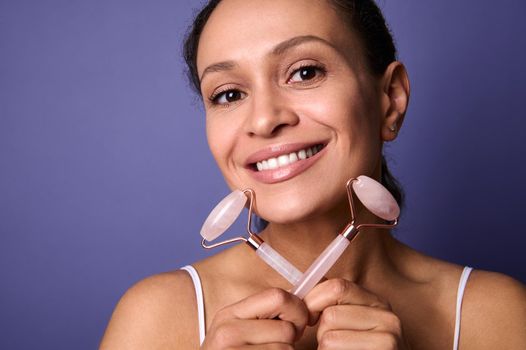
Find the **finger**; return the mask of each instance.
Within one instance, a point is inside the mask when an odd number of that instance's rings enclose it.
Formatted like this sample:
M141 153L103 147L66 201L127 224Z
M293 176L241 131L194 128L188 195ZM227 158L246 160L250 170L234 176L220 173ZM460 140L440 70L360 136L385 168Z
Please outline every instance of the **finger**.
M258 345L272 343L293 344L296 337L296 331L293 324L287 321L277 320L243 320L233 319L219 325L211 330L205 339L205 342L209 342L219 349L249 345Z
M385 332L376 332L335 330L325 333L325 335L318 343L318 350L349 350L358 349L362 350L375 349L380 349L391 350L398 349L398 339L392 334Z
M289 344L277 343L271 343L273 344L255 345L249 345L238 347L233 347L227 349L231 350L294 350L293 346Z
M322 312L317 333L318 342L323 338L324 334L336 330L372 331L387 332L401 338L402 328L400 319L393 313L384 309L358 305L339 305L337 306L331 306L327 308Z
M304 301L311 314L323 311L327 307L331 305L350 304L367 306L386 309L390 309L389 305L377 296L357 284L344 279L331 279L317 285L308 293L304 299Z
M216 317L219 321L233 318L242 319L271 319L278 318L281 320L287 321L293 324L295 328L297 337L301 337L308 320L308 311L306 305L297 297L279 288L272 288L248 297L218 312Z

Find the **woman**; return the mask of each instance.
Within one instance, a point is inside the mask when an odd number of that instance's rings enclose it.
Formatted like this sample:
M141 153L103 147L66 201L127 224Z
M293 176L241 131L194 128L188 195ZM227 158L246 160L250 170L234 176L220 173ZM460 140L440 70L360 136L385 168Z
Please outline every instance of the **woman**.
M364 174L381 181L400 202L402 197L382 158L382 144L396 139L403 122L409 99L409 81L404 66L395 59L395 49L381 14L373 1L301 0L225 0L211 2L197 17L186 44L186 56L193 82L203 98L206 112L207 135L210 148L229 186L233 189L252 188L257 194L257 214L269 223L261 234L266 241L303 272L350 219L345 184L348 179ZM400 243L385 230L365 229L353 242L326 277L301 300L287 292L292 286L242 244L193 265L201 281L195 281L183 270L151 277L137 284L126 293L115 310L101 345L103 349L154 349L161 348L194 349L200 346L197 304L200 300L199 283L203 287L206 333L201 349L447 349L454 348L469 349L526 349L526 290L520 283L500 274L475 270L470 274L464 293L457 293L464 268L425 256ZM360 222L380 222L361 206L357 214ZM455 319L461 317L462 332L455 334ZM313 152L313 157L301 159L299 152ZM462 313L456 310L456 302L462 302Z

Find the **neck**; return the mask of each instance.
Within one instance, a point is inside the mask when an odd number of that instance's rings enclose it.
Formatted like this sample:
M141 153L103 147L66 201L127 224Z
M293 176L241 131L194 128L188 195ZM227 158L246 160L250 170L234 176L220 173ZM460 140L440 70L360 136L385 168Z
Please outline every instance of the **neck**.
M262 234L264 240L299 269L304 272L327 246L343 229L349 223L350 219L348 206L342 206L341 208L321 216L290 224L280 224L270 223ZM387 251L387 246L393 239L387 229L363 228L326 276L327 278L343 278L353 281L363 283L369 280L373 275L379 277L379 270L385 270L389 261L389 255ZM379 219L362 207L356 207L356 223L381 223Z

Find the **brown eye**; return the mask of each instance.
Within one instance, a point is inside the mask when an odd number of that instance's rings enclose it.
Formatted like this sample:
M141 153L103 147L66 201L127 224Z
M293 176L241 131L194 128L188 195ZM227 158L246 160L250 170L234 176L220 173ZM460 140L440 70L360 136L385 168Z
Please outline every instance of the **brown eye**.
M313 67L308 67L306 68L302 68L299 72L299 76L300 76L302 80L308 80L314 78L316 75L316 69Z
M243 93L238 90L234 90L233 89L222 92L221 92L212 97L211 100L214 104L217 104L222 105L234 102L243 98Z
M321 69L315 66L306 66L301 68L294 71L294 72L290 79L291 82L299 82L311 80L317 77L317 75L321 73Z

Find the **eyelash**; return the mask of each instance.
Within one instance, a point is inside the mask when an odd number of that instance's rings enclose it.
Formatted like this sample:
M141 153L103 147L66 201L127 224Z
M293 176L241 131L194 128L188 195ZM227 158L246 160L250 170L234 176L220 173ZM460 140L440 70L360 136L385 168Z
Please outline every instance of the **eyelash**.
M222 105L217 102L217 101L219 97L228 92L233 91L240 91L238 90L233 88L227 87L226 88L222 88L216 91L208 98L210 103L214 105Z
M243 93L235 88L226 87L221 89L220 89L213 93L208 99L211 104L215 106L222 106L226 107L235 102L219 103L217 101L220 97L226 93L231 92L236 92ZM317 72L323 76L327 73L325 67L320 64L307 63L309 64L304 64L299 67L292 72L288 78L287 82L296 74L300 71L306 68L314 68ZM306 81L307 82L317 79L317 77L312 78ZM301 84L305 82L298 82L295 84Z
M323 76L327 73L327 72L324 66L320 64L308 63L301 65L290 74L289 80L297 73L306 68L313 68ZM314 80L318 78L319 77L315 77L315 78L307 80L308 81ZM303 82L299 82L300 84Z

